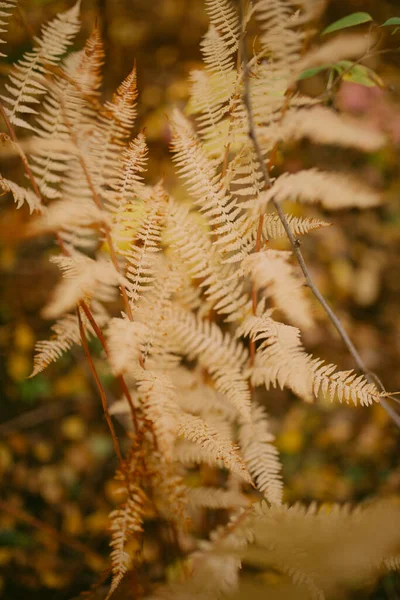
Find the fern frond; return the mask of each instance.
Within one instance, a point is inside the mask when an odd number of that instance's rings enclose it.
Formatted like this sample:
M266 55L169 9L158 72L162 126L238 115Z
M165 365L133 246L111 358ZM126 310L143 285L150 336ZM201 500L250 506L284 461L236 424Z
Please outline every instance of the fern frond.
M221 264L221 259L212 243L206 227L199 227L198 217L185 206L177 204L171 198L168 213L166 231L166 241L170 246L176 258L182 263L183 267L193 279L197 280L200 286L205 289L205 293L207 297L207 305L218 313L228 315L227 322L242 318L246 312L249 305L250 299L243 289L243 282L235 275L236 271L229 265Z
M381 132L350 116L338 114L325 107L319 106L306 109L295 110L289 109L280 123L273 128L269 128L268 135L275 143L288 140L293 141L307 138L318 144L327 144L353 148L366 152L375 152L384 146L386 142L385 137ZM269 138L268 143L272 143Z
M257 350L254 366L251 370L251 378L254 386L264 384L268 390L270 385L279 385L281 389L288 387L295 393L307 401L312 401L312 380L310 366L310 359L304 350L300 340L300 332L298 328L286 325L273 320L269 315L259 316L249 316L238 329L238 334L248 336L255 342L261 342Z
M145 338L148 333L148 327L143 323L137 322L133 322L126 318L112 318L109 323L107 333L110 366L115 374L119 375L127 371L138 363L140 350Z
M280 202L286 200L298 201L306 203L314 203L320 201L324 208L331 210L337 210L354 207L365 208L376 206L381 203L380 195L362 184L354 178L347 174L341 173L339 177L337 173L323 172L313 168L292 174L286 173L277 178L269 190L261 193L256 203L257 209L261 214L265 212L267 203L273 198Z
M296 30L297 22L297 17L295 14L295 2L290 2L287 0L257 0L255 3L255 13L257 18L260 22L262 33L261 38L261 42L273 64L277 64L281 70L291 70L298 61L301 55L303 45L304 35L302 31Z
M330 223L320 219L307 217L297 217L293 215L285 214L289 226L294 236L303 235L320 228L332 226ZM286 233L279 215L272 213L264 214L263 229L263 235L266 240L274 239L286 236Z
M176 110L173 119L173 137L171 146L175 155L174 160L182 177L186 180L190 191L196 203L207 217L211 227L215 227L215 233L217 237L216 246L219 250L230 262L240 260L251 250L244 246L238 222L242 211L233 197L227 194L222 184L220 175L216 173L214 164L209 159L187 120Z
M249 498L240 492L211 487L198 487L188 489L188 500L191 506L196 508L223 509L229 509L249 506L250 502Z
M118 587L127 571L129 570L132 561L130 556L126 550L127 543L143 531L143 524L144 507L146 499L145 495L139 485L135 484L130 481L127 486L126 481L122 489L128 495L127 499L122 506L112 511L109 516L111 523L110 527L111 531L111 540L110 544L112 548L111 556L112 570L113 575L110 588L106 600L108 600ZM116 476L121 480L125 479L126 475L120 472Z
M2 96L3 100L12 106L6 110L12 124L30 129L34 129L28 122L17 115L22 114L36 114L36 110L31 106L39 103L38 97L46 93L46 88L44 76L48 71L47 65L56 65L73 41L76 34L79 30L79 22L78 18L80 6L80 0L78 0L74 6L69 10L56 16L51 22L42 27L41 38L35 38L35 46L33 50L26 53L23 57L13 68L9 77L9 82L5 86L9 94L8 96Z
M250 396L246 377L242 374L242 369L247 360L248 354L247 349L231 337L228 333L223 334L218 326L213 322L201 320L191 313L184 313L180 311L173 311L170 316L171 334L181 345L181 352L190 359L197 358L200 365L207 369L215 383L215 387L220 393L225 394L245 421L250 421Z
M120 155L130 136L137 112L136 103L138 93L136 67L134 67L115 92L111 101L106 102L93 135L92 157L88 160L96 188L101 196L107 200L108 196L107 192L108 186L112 186L118 181L120 174Z
M140 133L134 140L130 141L128 147L123 150L121 161L119 178L112 186L115 193L111 195L107 203L109 208L113 213L114 220L118 226L129 231L130 208L134 201L138 197L144 186L142 174L145 170L145 166L147 158L147 147L144 134Z
M233 53L238 47L240 31L240 26L237 12L232 3L228 0L206 0L206 9L211 23L220 34L226 45Z
M350 403L351 400L356 406L359 402L362 406L372 405L375 402L379 402L383 395L377 388L375 384L367 381L364 375L358 375L352 371L337 371L336 365L330 364L323 364L325 362L315 358L310 366L313 373L313 390L316 397L320 394L324 397L328 398L332 401L336 401Z
M146 203L143 219L135 239L133 240L129 249L126 253L127 267L126 275L128 282L127 291L130 300L134 306L143 294L149 289L155 278L157 255L161 249L161 235L164 224L168 197L163 188L162 184L158 184L154 189Z
M10 180L3 178L0 174L0 187L4 193L11 193L18 209L25 203L28 205L30 213L35 211L39 213L43 213L45 208L42 204L41 200L32 190L22 187Z
M63 274L63 278L53 292L52 299L43 310L43 316L50 319L55 318L70 310L75 308L80 301L86 298L94 297L101 302L111 301L115 297L117 286L124 281L110 261L104 258L95 260L81 253L75 252L70 256L54 256L51 260L58 265Z
M252 483L251 477L238 451L238 448L229 440L223 438L216 430L205 423L200 417L196 417L192 415L186 414L179 417L179 435L188 440L202 447L212 458L215 464L221 460L226 469L241 476L247 482Z
M70 161L77 151L76 147L72 152L68 147L63 150L49 152L49 147L56 141L64 140L72 145L70 127L72 127L74 135L79 139L87 128L90 122L95 120L95 114L92 107L86 103L88 98L96 98L101 82L100 70L102 66L104 54L102 42L98 28L95 27L83 50L69 55L62 66L62 75L55 78L49 88L49 93L45 100L35 128L36 133L40 140L46 143L34 148L32 169L43 194L51 199L60 197L61 191L53 186L60 183L68 168ZM68 119L68 127L65 120Z
M0 2L0 34L7 33L7 21L11 15L11 11L14 9L17 4L17 0L7 0ZM0 39L0 44L6 44L5 40ZM4 57L7 55L0 52L0 57Z
M51 328L53 332L51 339L37 342L35 346L35 353L33 370L30 377L33 377L44 370L50 363L57 360L75 344L80 344L81 341L79 329L79 324L76 315L67 315L58 320Z
M178 432L178 407L176 401L176 396L175 387L167 373L158 372L154 372L137 367L134 371L138 389L141 398L145 416L152 423L157 442L157 445L164 460L171 461L173 454L173 448Z
M267 296L271 296L275 304L285 315L291 323L300 327L311 328L314 322L311 305L308 299L304 294L304 286L303 281L289 261L293 253L277 250L268 249L249 255L242 263L242 267L246 273L250 273L252 279L257 289L266 289Z
M327 65L332 64L344 59L357 59L364 56L374 43L373 36L362 33L336 35L325 43L317 46L308 51L304 57L299 62L297 66L299 74L304 70L321 65Z
M283 486L281 473L282 469L277 448L273 443L275 438L270 432L266 412L262 406L253 405L252 410L252 422L241 424L239 441L244 460L256 484L257 488L271 504L282 504L282 490Z

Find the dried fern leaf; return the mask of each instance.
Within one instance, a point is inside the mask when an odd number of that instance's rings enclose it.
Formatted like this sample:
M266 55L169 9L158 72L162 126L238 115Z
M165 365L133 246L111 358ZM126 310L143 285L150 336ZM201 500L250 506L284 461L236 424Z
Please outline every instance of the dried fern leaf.
M384 146L386 142L385 137L380 131L373 129L361 120L345 115L340 115L322 106L312 108L300 110L288 110L281 123L268 131L268 136L276 142L288 140L293 141L307 138L318 144L327 144L353 148L366 152L375 152Z
M63 274L63 278L53 292L52 299L43 310L43 316L50 319L55 318L76 307L81 300L92 297L101 302L109 302L115 298L117 286L125 281L119 274L110 260L104 258L92 259L81 253L75 252L69 256L57 256L50 259L59 266Z
M0 187L4 193L11 193L18 209L25 203L28 205L30 213L35 211L39 213L44 213L44 207L42 203L40 198L31 190L18 185L12 181L4 178L0 174Z
M272 297L276 307L280 309L292 324L300 327L309 328L313 326L314 322L311 305L304 293L304 286L303 279L289 262L293 253L277 250L267 249L250 255L243 261L242 266L245 272L249 273L257 289L264 289L267 296Z
M282 389L287 386L296 394L307 401L312 401L312 379L310 367L310 359L304 350L300 340L300 332L298 328L286 325L273 320L268 314L261 316L249 316L238 329L238 334L248 336L255 342L261 342L257 350L254 366L251 370L251 378L253 385L258 386L264 383L268 390L271 385L278 385Z
M179 435L188 440L202 447L213 459L215 463L221 460L226 469L241 476L247 482L252 483L251 477L238 451L238 448L229 440L225 439L219 435L217 431L205 423L201 418L188 414L179 416Z
M206 0L206 10L210 20L211 25L219 32L227 47L231 49L231 53L238 48L240 31L240 25L237 12L232 3L228 0Z
M0 2L0 34L7 33L7 21L11 15L11 11L14 9L17 4L17 0L7 0ZM0 44L6 44L6 40L0 39ZM7 55L0 52L0 57L4 57Z
M192 359L196 358L201 366L208 370L215 384L216 389L227 396L243 419L248 422L251 418L250 413L250 396L246 377L242 374L242 369L247 360L248 354L246 348L232 338L228 333L223 334L218 326L213 322L201 320L191 313L184 313L180 311L173 311L170 316L171 335L181 343L181 353Z
M175 259L180 261L184 270L204 289L207 299L207 306L203 307L205 312L212 309L221 314L229 315L227 320L231 321L242 318L247 311L250 299L243 289L243 283L236 275L236 270L229 265L221 264L221 258L212 243L206 227L199 225L199 218L184 205L179 205L171 199L169 203L166 230L166 241L172 250Z
M176 398L175 386L167 373L150 371L150 370L138 367L133 371L137 382L137 386L145 416L152 423L153 429L157 442L157 446L163 459L170 462L173 457L173 448L178 432L178 418L180 419Z
M266 412L262 406L253 405L252 410L252 422L241 424L239 441L244 460L256 484L257 488L271 504L282 504L282 492L283 486L281 473L282 469L277 448L273 443L275 438L270 432Z
M299 61L297 68L299 73L305 70L316 66L332 64L344 59L357 59L364 56L369 49L374 45L374 38L372 35L363 33L351 33L335 36L325 43L317 46L308 51L306 55Z
M143 524L144 507L146 499L145 494L139 486L131 481L126 483L126 474L118 471L117 478L125 483L121 489L127 494L127 498L122 506L114 510L110 514L111 544L112 550L111 555L112 571L113 575L110 588L106 600L108 600L118 587L127 571L129 570L132 562L131 557L126 550L127 543L133 538L142 533L143 529L142 522Z
M53 151L49 152L49 148L57 141L69 141L74 149L71 137L72 133L78 140L88 128L90 124L95 122L95 112L88 101L97 97L101 83L101 76L100 72L103 62L104 55L103 46L99 30L95 27L83 50L69 55L61 67L61 75L54 78L49 88L49 93L44 102L40 114L36 120L35 130L41 144L34 146L33 164L32 169L43 194L51 199L61 197L61 192L56 186L60 183L69 167L69 162L77 152L77 147L73 151L66 145L65 150Z
M92 146L88 164L91 171L94 183L101 197L106 200L110 197L107 192L109 186L113 187L118 181L120 177L120 156L125 147L130 136L137 112L136 103L138 93L136 67L134 67L115 92L111 101L106 102L93 135Z
M311 367L313 374L313 389L315 396L321 395L333 401L345 402L349 404L351 400L356 406L359 402L361 406L367 406L379 401L385 395L378 390L375 384L367 381L364 375L358 375L352 371L337 371L336 365L330 364L326 364L322 361L318 359L313 360Z
M298 16L295 12L295 4L286 0L259 0L255 2L255 14L260 23L262 33L261 38L261 42L271 59L280 69L291 70L298 61L300 57L303 48L304 34L301 30L296 29Z
M31 106L39 103L38 97L46 93L46 88L44 76L48 71L47 65L55 66L72 43L74 38L80 27L78 18L80 6L80 0L78 0L72 8L65 12L58 15L49 23L42 27L41 38L35 38L35 46L33 50L26 53L23 57L13 68L9 77L9 82L5 86L9 94L1 98L12 107L6 110L12 124L30 129L34 128L18 115L23 114L36 114L36 110Z
M127 264L126 276L128 280L127 291L130 300L133 305L137 304L142 295L146 293L155 279L156 271L157 254L161 251L161 239L162 229L164 225L168 198L161 184L159 184L154 189L147 201L145 207L144 216L136 236L132 241L129 250L125 253Z
M76 315L66 315L58 321L52 327L53 334L50 340L38 341L35 346L35 355L33 369L30 378L43 371L50 363L56 361L75 344L80 344L81 340L79 329L79 324Z
M299 235L304 235L314 230L330 226L332 224L318 218L302 217L298 217L286 213L285 216L292 233L295 237ZM272 213L264 214L263 229L263 237L268 240L286 236L286 233L279 215Z
M250 249L244 246L238 221L242 211L233 197L227 194L222 184L220 175L216 174L215 165L210 161L188 122L179 112L175 111L172 124L173 136L171 146L174 153L174 160L181 175L186 180L191 194L198 205L209 221L210 227L214 227L217 238L215 243L218 250L230 261L237 261L246 256Z
M197 488L192 488L188 490L188 500L191 506L198 508L207 508L216 510L221 509L229 509L233 508L246 507L250 505L250 501L248 497L239 492L210 487L199 487Z
M148 327L143 323L137 322L133 322L126 318L112 318L108 324L107 335L110 365L114 373L118 375L128 371L133 366L137 366L142 345L148 333Z
M291 507L268 506L264 503L254 506L254 516L249 517L248 523L254 534L254 543L242 555L244 562L262 568L274 566L283 572L292 576L295 582L307 587L311 597L322 598L345 597L351 587L360 585L380 576L382 564L387 559L396 554L399 542L400 509L397 503L389 500L383 500L352 510L349 506L327 505L318 508L314 503L307 508L298 504Z
M309 169L292 174L286 173L277 178L269 190L261 193L257 201L256 208L262 214L266 209L267 204L272 198L280 202L287 199L292 201L296 200L306 203L314 203L320 201L324 208L331 210L337 210L354 207L361 208L368 208L376 206L381 203L380 195L364 185L354 178L347 174L340 174L320 171L316 169Z

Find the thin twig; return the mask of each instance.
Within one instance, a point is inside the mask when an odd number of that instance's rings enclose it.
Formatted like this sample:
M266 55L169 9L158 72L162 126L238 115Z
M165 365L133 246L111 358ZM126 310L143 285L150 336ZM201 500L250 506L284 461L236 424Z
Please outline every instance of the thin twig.
M337 316L328 304L314 282L307 266L300 248L300 242L294 236L280 204L276 199L272 198L271 202L277 212L301 269L304 275L307 285L318 301L333 324L353 358L357 366L369 382L376 382L376 379L367 367L343 326ZM244 66L244 74L243 78L244 86L243 100L247 115L248 125L248 133L249 137L252 141L262 172L266 188L270 189L272 184L266 164L263 157L256 131L251 100L250 90L249 66L247 61L246 46L246 34L242 35L242 54ZM381 398L380 403L400 428L400 416L396 414L385 399ZM384 385L380 384L383 393L385 391Z
M52 538L57 540L64 545L69 547L82 554L89 556L99 562L99 561L103 562L104 558L81 542L62 533L50 525L34 517L21 508L19 508L4 501L0 500L0 510L33 527L42 531L44 531Z
M119 445L118 439L108 408L108 404L106 394L89 351L87 340L80 313L80 309L78 307L77 313L79 324L79 329L83 348L91 371L99 392L101 398L103 409L107 422L112 438L115 452L120 463L122 463L123 459Z

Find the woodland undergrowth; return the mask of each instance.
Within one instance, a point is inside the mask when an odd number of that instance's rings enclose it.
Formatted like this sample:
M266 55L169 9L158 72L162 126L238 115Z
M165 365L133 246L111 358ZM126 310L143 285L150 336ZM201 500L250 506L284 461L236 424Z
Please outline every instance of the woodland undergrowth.
M314 284L301 247L301 238L331 224L321 218L294 215L286 208L295 203L318 204L326 210L371 210L381 204L381 194L352 175L310 168L291 173L276 170L276 155L290 142L306 138L315 144L349 148L367 155L391 143L385 135L334 109L328 94L313 99L299 92L298 81L307 68L320 64L317 52L331 63L349 57L357 62L368 50L370 33L360 32L338 44L335 35L310 50L321 6L314 0L257 0L239 5L229 0L205 0L210 26L201 43L204 69L191 72L191 99L183 112L177 109L167 116L171 135L171 158L188 194L176 200L163 183L146 180L148 153L145 131L135 129L138 95L135 65L108 101L102 101L103 42L97 25L81 51L72 51L79 23L80 1L45 25L28 53L13 66L2 94L0 108L7 133L1 134L4 147L20 158L26 186L0 176L0 188L12 195L18 208L26 204L32 214L30 235L54 234L56 251L50 260L59 268L61 277L41 315L53 321L51 339L37 342L32 378L76 345L81 346L96 386L115 450L122 503L110 513L110 598L127 574L131 597L152 599L267 598L339 598L400 564L400 505L395 499L379 500L358 507L285 505L281 460L269 425L267 392L272 386L288 390L302 402L329 401L357 405L362 411L379 402L397 419L389 394L364 364L340 322ZM302 343L302 333L314 330L324 318L333 323L354 359L357 371L344 369L310 353ZM143 568L142 553L152 522L160 525L159 547L172 557L156 579ZM90 340L97 338L120 389L120 399L111 405L91 353ZM0 1L2 30L6 27L18 2ZM125 422L126 438L116 435L115 418ZM274 241L287 237L290 249L282 250ZM263 405L256 401L256 388L265 389Z

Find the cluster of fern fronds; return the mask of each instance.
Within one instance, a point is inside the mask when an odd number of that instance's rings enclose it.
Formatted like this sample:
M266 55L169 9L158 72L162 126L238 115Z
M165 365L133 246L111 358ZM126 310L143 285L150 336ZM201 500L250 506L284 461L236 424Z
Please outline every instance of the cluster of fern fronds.
M231 0L205 0L211 25L201 44L205 68L191 74L191 99L185 115L177 110L170 117L172 159L187 188L187 199L177 201L165 188L162 180L150 186L146 180L147 145L144 132L135 133L137 91L134 67L107 103L101 101L103 46L97 26L80 52L68 52L79 29L79 3L44 26L32 49L13 68L1 100L11 146L19 153L29 182L25 188L1 176L0 187L37 214L32 221L31 233L55 232L59 251L51 258L63 275L42 315L55 321L51 339L37 343L32 376L40 372L76 344L82 345L97 385L118 460L118 479L125 500L110 514L112 579L109 598L128 571L135 570L136 598L211 598L244 592L247 597L323 596L341 593L356 575L357 583L370 573L397 566L399 507L392 503L374 505L353 514L346 509L322 510L283 505L281 466L265 407L255 404L253 392L258 386L287 388L307 403L320 397L367 406L380 401L383 395L372 381L312 356L303 347L300 332L316 326L312 299L289 251L273 249L273 240L286 235L285 226L270 204L287 200L320 204L328 210L379 205L379 194L351 177L310 169L275 177L272 160L278 146L289 140L308 138L316 143L351 147L365 153L384 146L385 137L294 91L296 80L304 66L304 50L307 28L318 5L310 0L258 0L242 7L241 17ZM141 569L141 551L150 512L167 524L178 553L178 566L159 589ZM89 351L88 338L97 337L120 387L121 399L111 407ZM284 214L294 238L329 225L323 220ZM239 578L242 563L261 573L270 570L280 573L279 584L271 587L259 576ZM114 430L113 417L124 418L131 447L127 453ZM249 24L258 31L253 55L247 60L243 39ZM206 533L201 523L206 511L219 511L221 525ZM210 485L194 485L192 474L207 467L212 474ZM4 22L17 2L0 2ZM259 145L248 135L251 118ZM22 130L28 130L33 137L20 139ZM111 311L120 297L120 313Z

